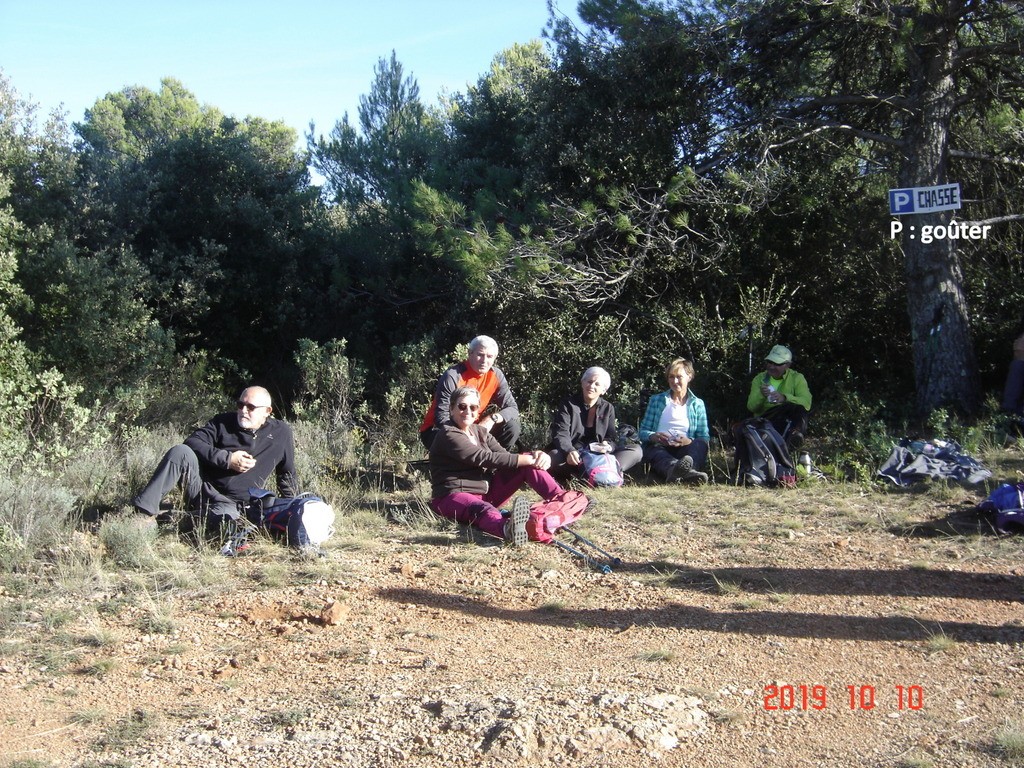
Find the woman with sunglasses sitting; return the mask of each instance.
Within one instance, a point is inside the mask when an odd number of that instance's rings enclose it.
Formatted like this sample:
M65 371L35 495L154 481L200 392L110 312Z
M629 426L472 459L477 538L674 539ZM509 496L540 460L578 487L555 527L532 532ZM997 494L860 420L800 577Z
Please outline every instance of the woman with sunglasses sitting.
M477 424L480 400L479 392L471 387L459 387L450 399L450 420L440 430L432 443L429 456L432 490L431 508L441 516L476 527L515 546L527 543L526 527L530 506L526 497L518 496L510 514L504 516L500 508L526 483L546 501L551 501L565 492L546 470L550 467L550 457L542 451L515 454L509 452L485 429Z

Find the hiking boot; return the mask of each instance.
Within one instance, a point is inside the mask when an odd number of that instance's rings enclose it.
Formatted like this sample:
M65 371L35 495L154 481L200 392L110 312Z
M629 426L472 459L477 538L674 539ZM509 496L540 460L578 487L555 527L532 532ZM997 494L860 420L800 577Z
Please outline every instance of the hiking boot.
M687 483L704 484L708 482L708 474L692 468L675 474L674 481L678 483Z
M676 460L670 467L666 475L666 482L681 482L682 477L688 473L693 471L693 458L690 456L685 456L680 459Z
M694 468L693 458L690 456L685 456L673 464L667 476L667 481L677 483L696 483L700 484L708 482L708 475Z
M525 545L528 541L528 536L526 525L530 515L530 504L527 498L519 495L514 501L511 512L507 516L504 526L504 541L514 547Z

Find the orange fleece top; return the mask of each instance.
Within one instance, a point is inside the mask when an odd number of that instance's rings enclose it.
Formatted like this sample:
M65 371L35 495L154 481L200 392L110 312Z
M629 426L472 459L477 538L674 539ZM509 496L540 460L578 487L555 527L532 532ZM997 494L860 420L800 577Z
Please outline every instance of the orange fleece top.
M493 368L485 374L479 374L464 361L445 372L439 380L429 408L419 431L423 432L436 425L441 426L447 417L447 409L442 419L438 414L439 398L446 409L450 407L450 395L461 386L468 386L478 390L480 397L480 410L481 414L504 384L504 377L498 369Z

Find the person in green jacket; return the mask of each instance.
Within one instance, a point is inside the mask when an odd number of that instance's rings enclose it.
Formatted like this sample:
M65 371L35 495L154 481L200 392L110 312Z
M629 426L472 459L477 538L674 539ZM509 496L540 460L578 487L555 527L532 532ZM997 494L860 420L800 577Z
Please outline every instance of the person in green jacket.
M799 447L802 443L808 427L808 418L812 402L812 398L805 376L791 369L793 358L791 350L783 345L775 345L765 358L765 370L753 379L746 407L755 416L767 418L784 438L791 449Z

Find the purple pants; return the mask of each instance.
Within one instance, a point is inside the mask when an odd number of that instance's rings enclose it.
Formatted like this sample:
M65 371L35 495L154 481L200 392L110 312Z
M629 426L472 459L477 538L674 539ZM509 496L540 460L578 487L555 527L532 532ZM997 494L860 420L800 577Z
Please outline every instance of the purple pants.
M493 536L504 539L504 520L498 508L508 502L526 483L547 502L565 491L547 472L530 467L515 468L499 470L491 479L488 492L482 495L463 492L458 492L434 499L430 503L433 510L442 516L460 523L472 525Z

